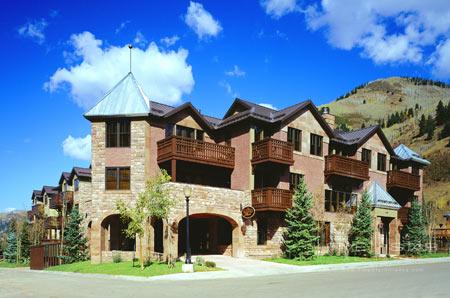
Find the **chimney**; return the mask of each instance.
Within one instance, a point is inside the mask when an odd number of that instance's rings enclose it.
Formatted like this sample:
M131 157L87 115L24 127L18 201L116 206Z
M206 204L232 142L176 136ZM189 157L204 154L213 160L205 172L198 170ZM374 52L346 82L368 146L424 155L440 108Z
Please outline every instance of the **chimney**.
M322 108L322 116L325 120L328 125L333 129L335 129L335 116L331 114L330 113L330 108L325 106L325 107Z

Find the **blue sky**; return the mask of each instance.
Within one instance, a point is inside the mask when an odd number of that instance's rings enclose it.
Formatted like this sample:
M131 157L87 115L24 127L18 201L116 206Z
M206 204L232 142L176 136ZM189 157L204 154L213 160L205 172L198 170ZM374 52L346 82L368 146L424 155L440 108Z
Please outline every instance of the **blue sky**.
M70 3L63 1L15 1L1 3L0 12L0 46L2 78L0 82L2 115L1 119L2 139L0 146L2 170L0 176L3 193L0 200L0 212L10 208L29 209L31 190L57 183L61 172L75 165L89 166L89 122L81 115L128 72L127 43L133 43L133 72L150 98L175 105L191 100L205 114L221 117L236 96L281 108L309 98L317 104L328 102L363 82L390 76L419 76L447 81L450 76L450 4L445 1L395 1L364 1L364 5L355 0L299 1L292 0L242 1L79 1Z

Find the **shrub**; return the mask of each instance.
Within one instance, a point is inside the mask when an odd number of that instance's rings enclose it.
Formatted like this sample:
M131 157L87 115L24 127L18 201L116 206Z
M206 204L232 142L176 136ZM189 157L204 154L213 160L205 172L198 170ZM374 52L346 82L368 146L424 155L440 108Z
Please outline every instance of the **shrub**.
M212 261L206 261L205 264L206 267L210 268L214 268L216 267L216 263Z
M118 263L122 262L122 257L120 253L114 253L112 257L114 263Z
M144 266L147 267L152 265L153 264L153 260L151 258L147 258L144 263Z
M197 265L201 266L205 265L205 261L203 257L197 256L195 262Z

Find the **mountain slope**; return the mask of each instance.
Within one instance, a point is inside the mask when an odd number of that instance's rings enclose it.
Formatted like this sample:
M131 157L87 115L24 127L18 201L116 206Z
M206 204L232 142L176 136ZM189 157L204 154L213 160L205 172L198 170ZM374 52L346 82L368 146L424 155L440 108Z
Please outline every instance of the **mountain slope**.
M437 199L444 196L450 200L449 194L450 186L450 148L446 146L449 142L449 137L438 141L438 135L442 128L438 126L432 139L426 140L425 136L417 137L419 130L418 122L422 115L434 117L436 107L440 99L446 106L450 100L450 86L444 83L416 78L391 77L377 80L363 84L350 91L336 100L324 105L329 107L331 113L337 116L337 123L346 123L349 128L354 129L382 122L387 123L388 117L396 112L400 113L411 109L412 115L392 126L383 128L384 133L394 146L403 143L433 162L425 172L426 183L424 187L424 195L429 199Z

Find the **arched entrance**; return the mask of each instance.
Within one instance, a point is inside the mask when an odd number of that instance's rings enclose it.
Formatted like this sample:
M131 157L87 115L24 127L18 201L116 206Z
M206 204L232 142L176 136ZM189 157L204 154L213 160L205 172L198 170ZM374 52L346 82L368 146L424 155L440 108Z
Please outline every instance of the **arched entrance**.
M153 228L153 238L154 252L160 253L164 253L163 236L164 238L163 231L163 223L162 219L154 219L150 222Z
M120 219L120 217L117 213L112 215L108 216L102 221L101 226L101 251L111 251L115 250L122 251L134 251L135 245L135 240L127 237L123 231L127 226L129 224Z
M190 216L190 241L192 254L218 254L233 255L233 233L238 232L238 225L232 220L223 216L212 214L202 213L204 214L194 214ZM186 251L186 218L184 218L179 222L178 229L178 249L179 255L183 255Z

